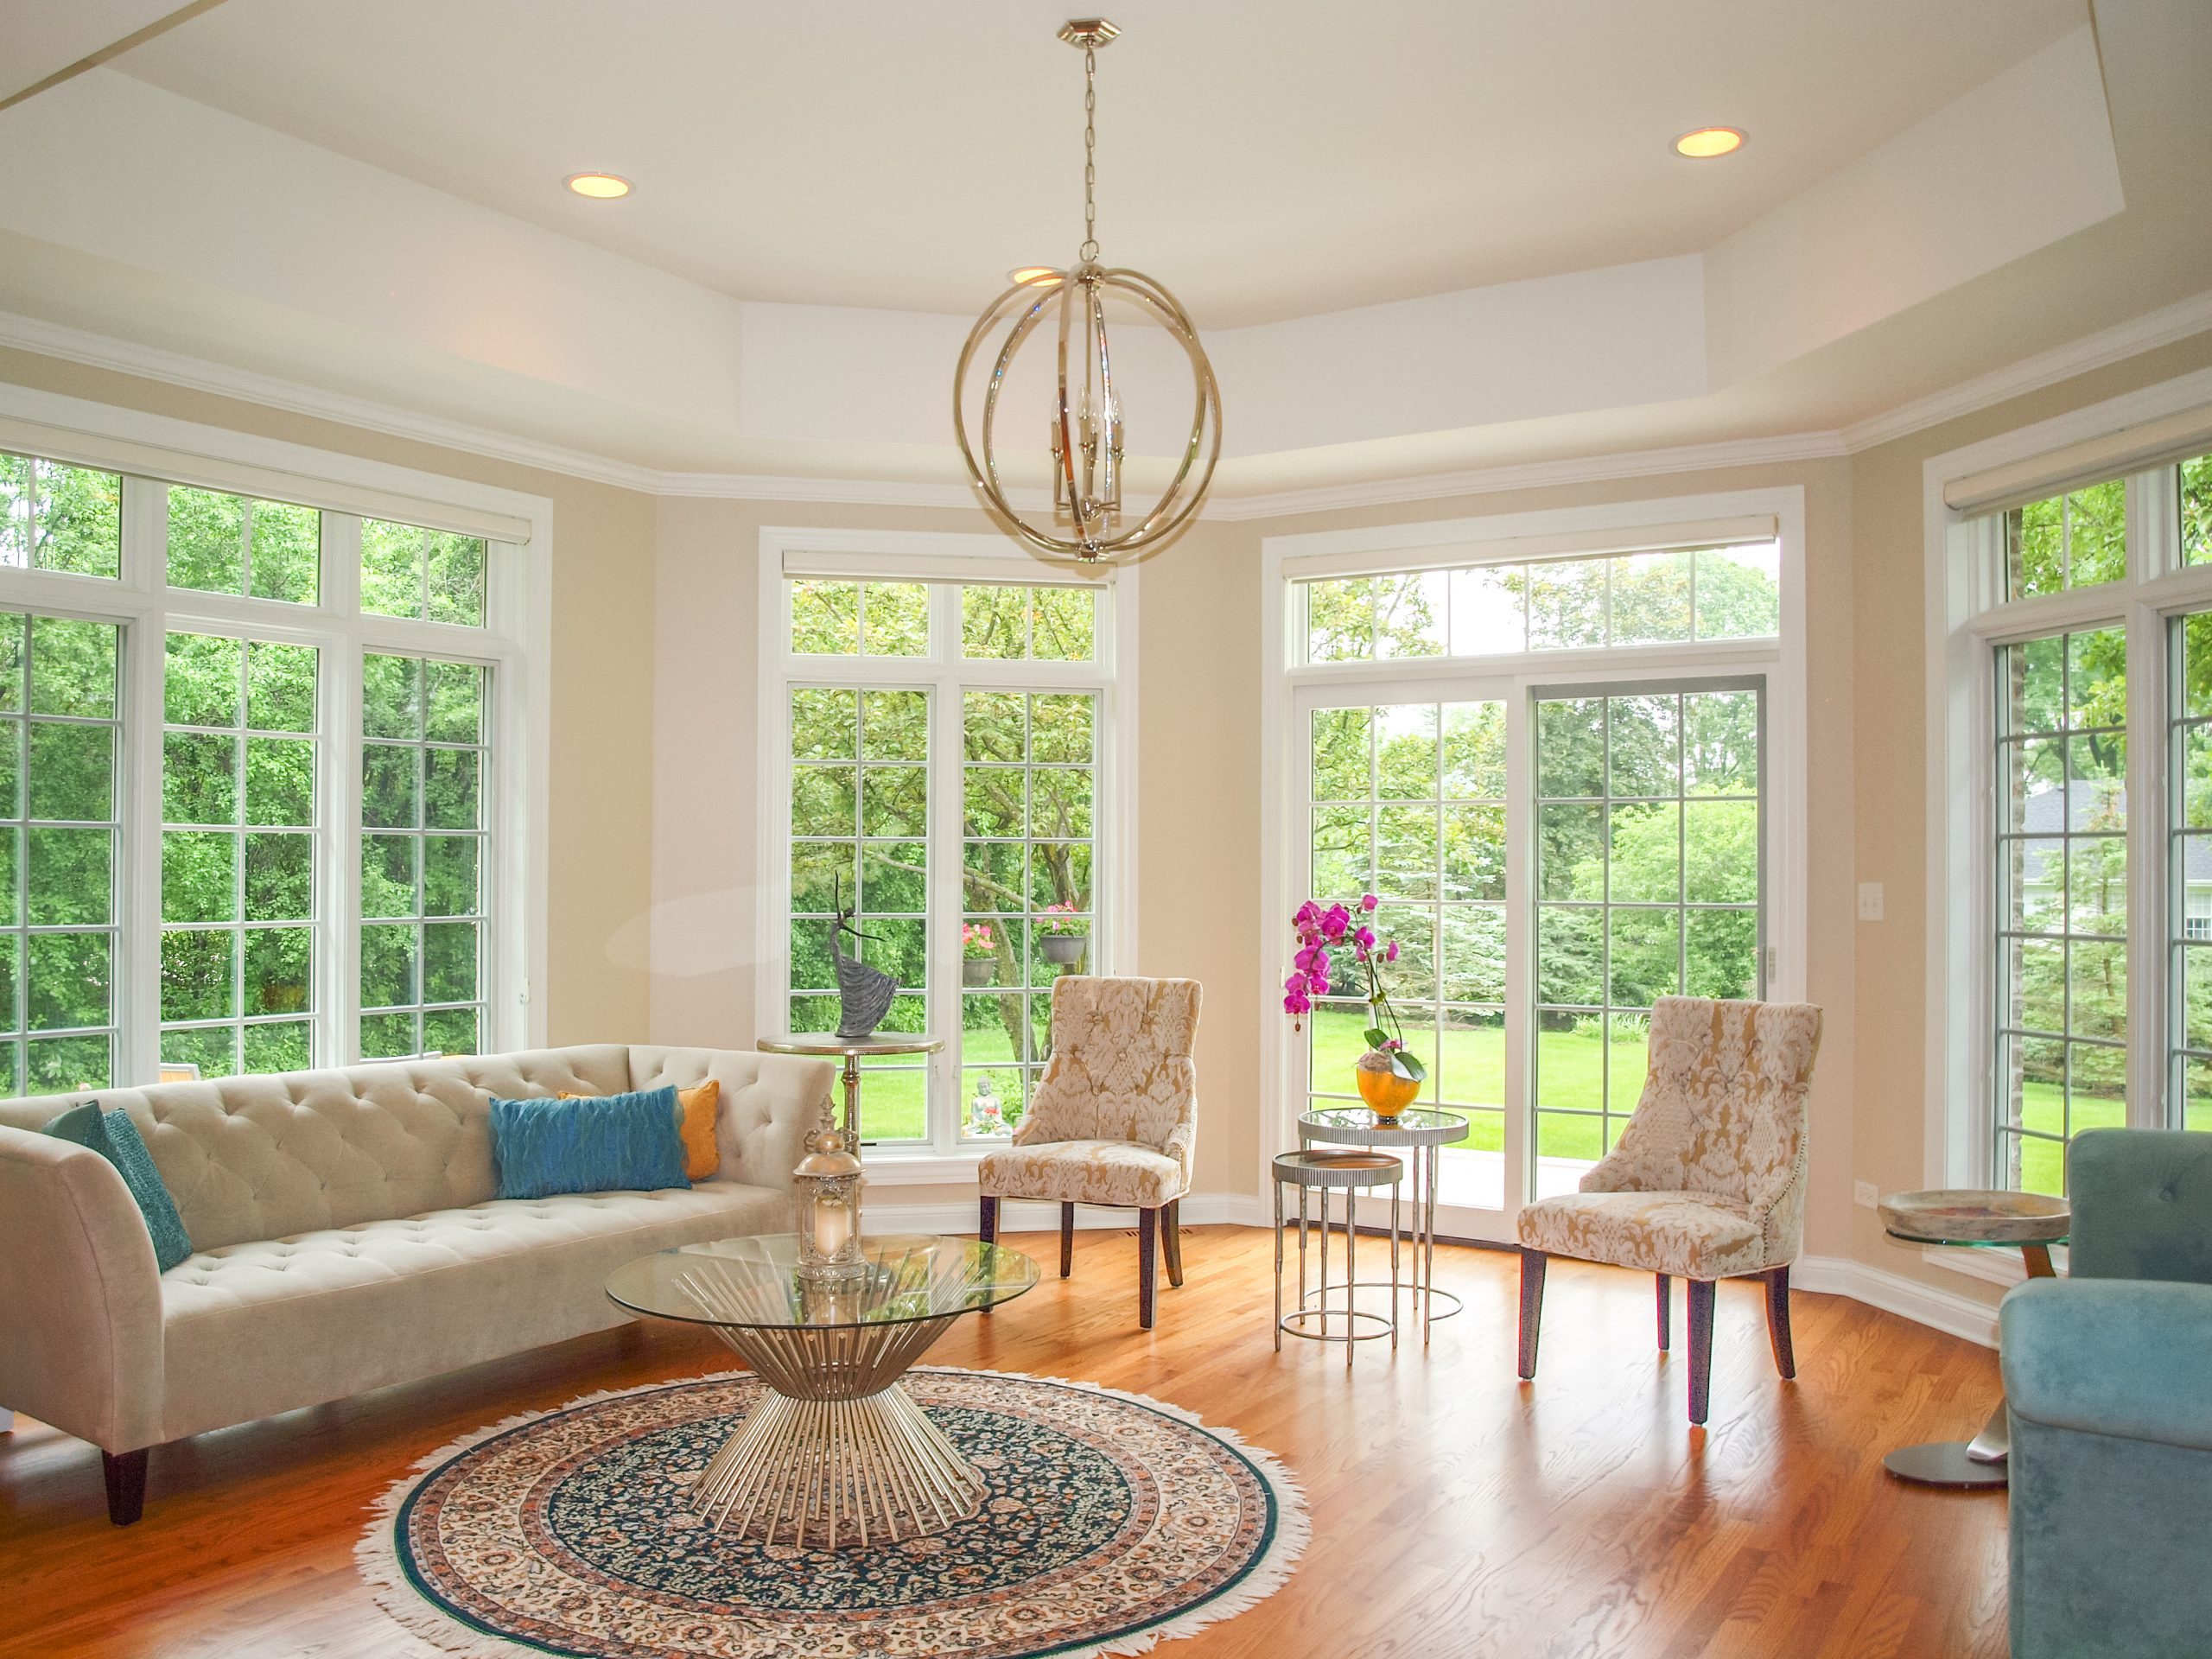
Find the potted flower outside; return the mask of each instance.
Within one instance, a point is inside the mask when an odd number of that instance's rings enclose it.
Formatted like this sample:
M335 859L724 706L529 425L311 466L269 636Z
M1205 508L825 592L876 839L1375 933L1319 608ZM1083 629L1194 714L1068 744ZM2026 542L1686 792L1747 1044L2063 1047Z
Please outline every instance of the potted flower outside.
M990 986L994 982L997 967L997 940L989 923L963 924L962 933L963 986L972 988Z
M1398 959L1398 943L1381 940L1369 922L1379 902L1372 893L1362 895L1356 907L1308 899L1293 916L1298 943L1292 974L1284 981L1284 1008L1298 1023L1312 1010L1313 999L1328 995L1333 982L1331 950L1349 949L1365 979L1370 1023L1363 1034L1366 1047L1355 1064L1355 1083L1361 1096L1380 1121L1393 1121L1415 1097L1427 1074L1423 1061L1406 1049L1402 1027L1381 982L1381 966Z
M1039 937L1039 951L1046 962L1063 966L1080 963L1088 948L1090 928L1089 918L1075 915L1076 905L1069 902L1050 906L1039 914L1035 924Z

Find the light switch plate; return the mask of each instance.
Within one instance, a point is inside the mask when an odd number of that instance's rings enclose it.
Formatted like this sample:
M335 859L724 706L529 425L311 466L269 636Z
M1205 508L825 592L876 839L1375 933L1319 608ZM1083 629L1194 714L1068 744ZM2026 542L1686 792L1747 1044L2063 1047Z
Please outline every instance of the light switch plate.
M1853 1186L1854 1202L1858 1206L1872 1209L1878 1208L1878 1189L1874 1182L1865 1180L1856 1180Z
M1881 921L1884 916L1884 888L1881 883L1861 882L1857 888L1857 918L1861 921Z

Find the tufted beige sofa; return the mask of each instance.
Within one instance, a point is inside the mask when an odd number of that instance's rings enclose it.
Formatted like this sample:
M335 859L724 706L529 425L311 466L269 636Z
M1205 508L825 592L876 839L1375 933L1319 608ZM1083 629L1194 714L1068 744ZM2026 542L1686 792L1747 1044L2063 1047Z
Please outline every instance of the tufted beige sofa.
M789 1227L790 1173L826 1116L833 1068L825 1061L724 1051L607 1045L101 1091L100 1102L129 1111L178 1208L195 1254L164 1274L123 1179L99 1154L36 1132L81 1095L0 1103L0 1402L102 1447L113 1520L136 1520L151 1445L477 1363L624 1322L602 1290L608 1272L635 1255L686 1243ZM499 1200L488 1125L489 1100L690 1084L710 1076L721 1082L717 1178L685 1189Z

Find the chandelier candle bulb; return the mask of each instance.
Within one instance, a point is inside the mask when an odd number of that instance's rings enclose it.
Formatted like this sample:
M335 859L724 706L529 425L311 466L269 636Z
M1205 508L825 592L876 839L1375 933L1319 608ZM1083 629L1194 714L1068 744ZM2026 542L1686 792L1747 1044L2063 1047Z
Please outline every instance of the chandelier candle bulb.
M1217 383L1189 315L1163 285L1139 271L1102 265L1095 231L1095 54L1120 33L1107 19L1072 19L1058 34L1085 54L1084 238L1072 268L1021 267L1010 273L1012 285L983 313L963 348L956 369L953 406L956 440L982 504L1007 533L1040 556L1090 565L1141 555L1175 537L1196 514L1206 496L1221 448L1221 405ZM1123 505L1126 442L1122 401L1116 383L1106 307L1110 296L1164 327L1183 349L1192 373L1193 415L1176 471L1160 497L1130 524ZM1047 323L1057 344L1057 394L1047 427L1052 470L1052 511L1049 525L1033 524L1014 510L1001 483L995 436L999 400L1011 365L1022 345ZM971 443L965 404L970 371L987 340L1003 327L1005 334L990 361L976 440Z

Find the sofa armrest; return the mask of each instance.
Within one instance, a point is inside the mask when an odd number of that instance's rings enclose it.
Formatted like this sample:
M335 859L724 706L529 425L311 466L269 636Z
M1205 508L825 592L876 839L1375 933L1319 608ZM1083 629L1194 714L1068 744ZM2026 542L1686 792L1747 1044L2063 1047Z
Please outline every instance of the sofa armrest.
M2051 1427L2212 1451L2212 1286L2166 1281L2066 1279L2030 1281L2009 1293L2000 1308L2000 1357L2006 1398L2015 1418Z
M830 1122L832 1088L838 1076L837 1066L825 1059L715 1049L639 1046L630 1047L631 1087L641 1090L671 1084L686 1088L712 1076L722 1085L716 1136L722 1157L717 1178L785 1192L791 1191L793 1169L804 1154L806 1140Z
M161 1277L146 1224L118 1173L97 1152L49 1136L0 1125L0 1402L115 1452L136 1450L160 1440L164 1352Z

